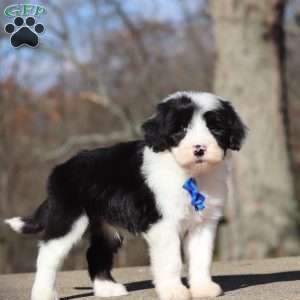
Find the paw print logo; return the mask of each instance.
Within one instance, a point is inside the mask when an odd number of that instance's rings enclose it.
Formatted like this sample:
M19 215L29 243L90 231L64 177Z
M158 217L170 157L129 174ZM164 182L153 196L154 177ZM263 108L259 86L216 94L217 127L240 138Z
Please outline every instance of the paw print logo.
M24 19L21 17L16 17L14 20L14 24L10 23L6 24L5 28L4 28L6 33L11 34L11 45L16 48L21 46L25 46L26 45L32 47L37 47L39 43L39 37L38 35L44 32L44 25L40 23L36 24L35 23L35 19L32 17L27 17L24 25Z

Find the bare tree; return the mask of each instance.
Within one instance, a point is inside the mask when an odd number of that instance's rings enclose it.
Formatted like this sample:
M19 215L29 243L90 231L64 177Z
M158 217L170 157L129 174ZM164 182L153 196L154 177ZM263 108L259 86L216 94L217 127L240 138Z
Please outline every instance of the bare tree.
M261 257L273 255L286 255L298 253L299 249L297 206L294 195L293 177L291 173L287 130L288 126L287 109L287 93L285 79L285 50L283 24L283 19L286 0L252 0L238 1L234 0L222 1L214 0L211 7L214 21L214 29L217 51L217 59L215 77L215 88L216 92L232 100L241 113L250 129L247 142L241 152L236 156L233 172L235 176L233 183L235 197L231 197L227 210L227 215L229 223L223 230L219 249L222 257L228 259Z

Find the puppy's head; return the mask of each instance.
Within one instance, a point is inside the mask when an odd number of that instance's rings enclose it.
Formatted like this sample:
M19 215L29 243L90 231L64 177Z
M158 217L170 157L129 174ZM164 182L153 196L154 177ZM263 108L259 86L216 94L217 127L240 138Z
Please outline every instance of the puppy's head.
M187 92L179 92L171 95L157 105L156 114L142 125L146 144L155 152L170 151L173 155L178 164L191 173L195 174L205 172L221 162L225 157L227 150L240 150L243 141L246 135L246 128L230 103L212 94L207 93Z

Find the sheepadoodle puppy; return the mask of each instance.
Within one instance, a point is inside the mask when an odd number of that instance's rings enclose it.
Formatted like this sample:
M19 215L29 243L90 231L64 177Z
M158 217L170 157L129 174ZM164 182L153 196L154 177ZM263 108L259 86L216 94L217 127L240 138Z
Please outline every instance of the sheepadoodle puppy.
M142 234L148 243L154 283L160 300L184 300L193 297L219 296L222 292L221 287L212 281L210 271L215 234L227 193L227 158L231 150L239 150L246 134L245 126L229 102L212 94L199 92L178 92L169 96L157 105L155 114L142 125L143 139L119 144L110 147L81 152L67 161L55 167L49 177L47 198L30 217L25 218L17 217L5 220L13 230L22 233L34 233L43 232L38 254L36 275L31 296L31 300L54 300L58 298L55 288L56 274L73 245L78 242L87 229L90 234L90 246L87 251L88 270L92 281L95 296L104 297L127 295L125 286L115 281L112 276L113 257L122 243L122 238L116 228L124 228L134 234ZM181 281L181 245L185 251L188 267L188 289Z

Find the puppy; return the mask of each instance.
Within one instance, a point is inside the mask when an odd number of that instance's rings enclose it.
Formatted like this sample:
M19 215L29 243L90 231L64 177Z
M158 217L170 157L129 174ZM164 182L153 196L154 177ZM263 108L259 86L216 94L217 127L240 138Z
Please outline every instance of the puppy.
M66 162L55 167L49 177L47 198L29 218L14 217L5 221L16 231L22 233L34 233L43 232L38 254L36 275L31 296L31 300L54 300L58 298L55 288L56 274L73 245L80 239L87 229L90 233L90 246L87 251L88 270L92 281L95 296L104 297L127 295L125 286L115 281L112 276L113 257L122 243L122 239L116 228L122 227L134 234L142 234L148 243L155 288L161 300L184 300L193 297L219 296L222 292L220 286L212 281L210 271L215 234L227 193L227 176L226 159L230 150L239 150L246 135L246 128L230 103L212 94L196 92L178 92L169 96L157 105L155 114L142 125L144 139L119 144L110 147L81 152ZM183 244L189 267L188 276L189 290L181 281L181 244Z

